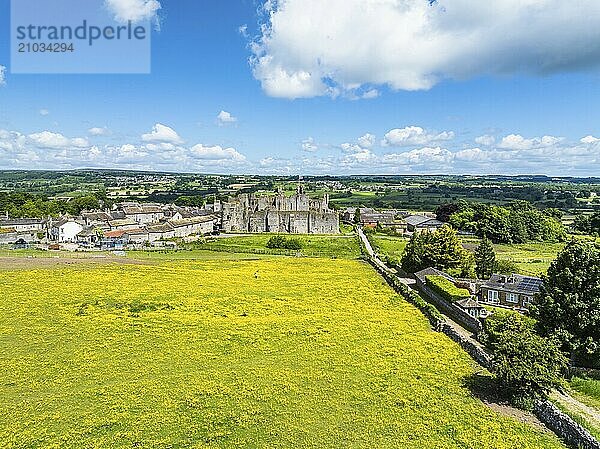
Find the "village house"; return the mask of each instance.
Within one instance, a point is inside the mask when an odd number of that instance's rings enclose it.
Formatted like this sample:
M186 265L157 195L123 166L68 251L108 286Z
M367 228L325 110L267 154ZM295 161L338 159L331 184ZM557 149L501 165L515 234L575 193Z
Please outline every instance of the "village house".
M108 230L109 228L110 230L109 221L116 219L112 215L106 212L88 211L84 211L81 213L81 217L85 225L95 227Z
M538 293L543 280L539 278L514 274L508 276L506 275L494 274L490 279L482 285L480 293L481 301L488 304L523 311L528 310L534 298L534 295Z
M27 218L25 219L6 219L0 220L0 228L5 229L11 229L18 233L44 232L46 225L46 220L36 218L32 219Z
M412 233L429 231L431 232L436 230L444 226L444 223L436 219L430 217L426 217L421 215L411 215L404 218L407 226L407 230Z
M101 248L104 249L119 250L123 249L128 243L128 237L125 230L115 230L113 231L109 231L104 233L101 239Z
M127 235L128 244L132 245L136 245L140 246L145 244L150 241L149 238L149 233L147 229L143 228L137 229L125 230L126 237Z
M51 222L49 230L49 239L55 242L62 243L75 243L77 240L77 235L84 229L84 225L79 221L69 217L65 217L55 222Z
M101 229L91 226L86 226L82 231L77 234L76 238L76 242L80 245L86 247L92 247L99 243L101 239L103 232Z
M148 237L148 241L151 243L161 240L163 240L175 238L175 230L173 226L169 223L162 223L153 225L147 227Z
M139 225L145 225L159 222L160 221L165 218L165 212L159 205L145 204L129 205L123 207L122 210L125 215L125 218L133 220Z
M141 226L139 223L130 218L120 219L112 220L108 222L109 230L126 230L137 229Z
M28 244L40 241L45 238L46 220L38 219L4 219L0 221L0 244L11 244L15 245L17 242L22 241Z
M206 235L214 232L216 217L209 215L204 216L200 216L177 220L171 220L168 222L173 228L175 233L175 237L186 237L195 234Z

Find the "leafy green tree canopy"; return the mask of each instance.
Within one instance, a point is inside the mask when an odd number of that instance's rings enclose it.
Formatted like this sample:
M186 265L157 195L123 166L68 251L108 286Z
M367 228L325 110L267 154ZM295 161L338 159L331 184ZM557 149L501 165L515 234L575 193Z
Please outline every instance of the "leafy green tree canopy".
M538 328L542 335L555 337L559 340L564 350L570 353L573 362L600 368L600 250L592 243L573 240L565 248L551 265L541 287L532 310L532 316L538 321Z
M496 255L492 243L485 236L475 252L475 262L476 266L475 271L479 279L489 279L497 268L497 264Z
M536 333L534 320L516 312L497 312L485 321L485 330L483 341L492 353L495 375L503 391L507 393L516 404L521 405L529 404L533 400L546 397L551 389L561 384L562 374L567 365L567 360L554 340L545 338Z
M443 270L457 270L461 276L470 276L473 271L473 255L463 248L457 235L456 231L449 226L444 226L434 232L414 233L406 247L401 260L401 266L405 271L413 273L429 267L433 267Z

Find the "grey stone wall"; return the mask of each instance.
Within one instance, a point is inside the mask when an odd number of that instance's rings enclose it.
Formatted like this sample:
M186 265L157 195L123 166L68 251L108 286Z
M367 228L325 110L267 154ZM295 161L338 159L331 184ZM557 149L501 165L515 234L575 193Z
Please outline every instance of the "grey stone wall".
M600 449L600 443L586 430L567 415L559 410L558 408L548 401L539 401L534 408L534 412L539 419L550 429L563 439L567 444L575 449Z
M417 279L417 285L422 292L434 303L436 307L456 321L468 330L478 335L483 329L481 321L473 317L463 310L454 304L448 302L442 298L436 293Z
M470 339L457 332L444 318L435 307L427 303L405 285L400 283L397 277L378 259L365 255L365 259L380 273L392 288L420 309L429 319L436 331L442 332L454 341L478 363L492 373L494 370L493 359L484 349L476 344ZM535 406L534 411L539 420L563 440L566 444L574 449L600 449L600 444L589 432L567 415L561 411L549 401L538 401Z

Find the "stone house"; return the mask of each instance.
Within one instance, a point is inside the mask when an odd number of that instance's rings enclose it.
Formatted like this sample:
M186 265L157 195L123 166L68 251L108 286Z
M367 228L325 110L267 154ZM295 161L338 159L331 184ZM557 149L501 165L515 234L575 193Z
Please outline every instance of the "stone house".
M36 218L32 219L26 218L28 219L6 219L0 220L0 228L7 229L12 229L18 233L31 233L44 232L46 225L46 220Z
M534 295L538 293L542 282L541 278L513 274L509 276L497 274L494 274L490 279L481 286L480 296L482 302L492 305L523 311L527 310L533 301Z
M120 219L112 220L108 222L110 230L128 230L137 229L141 226L137 222L130 218L126 218L124 219Z
M159 222L160 221L165 218L165 212L160 206L156 205L141 204L141 205L124 206L121 210L125 213L125 217L134 221L139 225L145 225Z
M161 240L170 239L175 237L175 230L173 226L169 223L162 223L149 226L146 228L148 233L148 241L151 243Z
M213 233L215 226L216 217L209 215L204 216L200 216L182 219L180 220L170 220L168 223L174 228L175 237L181 238L189 236L193 234L207 235Z

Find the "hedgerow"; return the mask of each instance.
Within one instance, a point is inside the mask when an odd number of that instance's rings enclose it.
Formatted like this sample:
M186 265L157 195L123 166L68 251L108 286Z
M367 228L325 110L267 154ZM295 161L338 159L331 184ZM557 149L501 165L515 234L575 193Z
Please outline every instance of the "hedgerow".
M468 290L456 287L451 281L442 276L435 276L431 275L426 277L427 286L440 295L449 302L455 302L463 299L467 299L472 296Z

